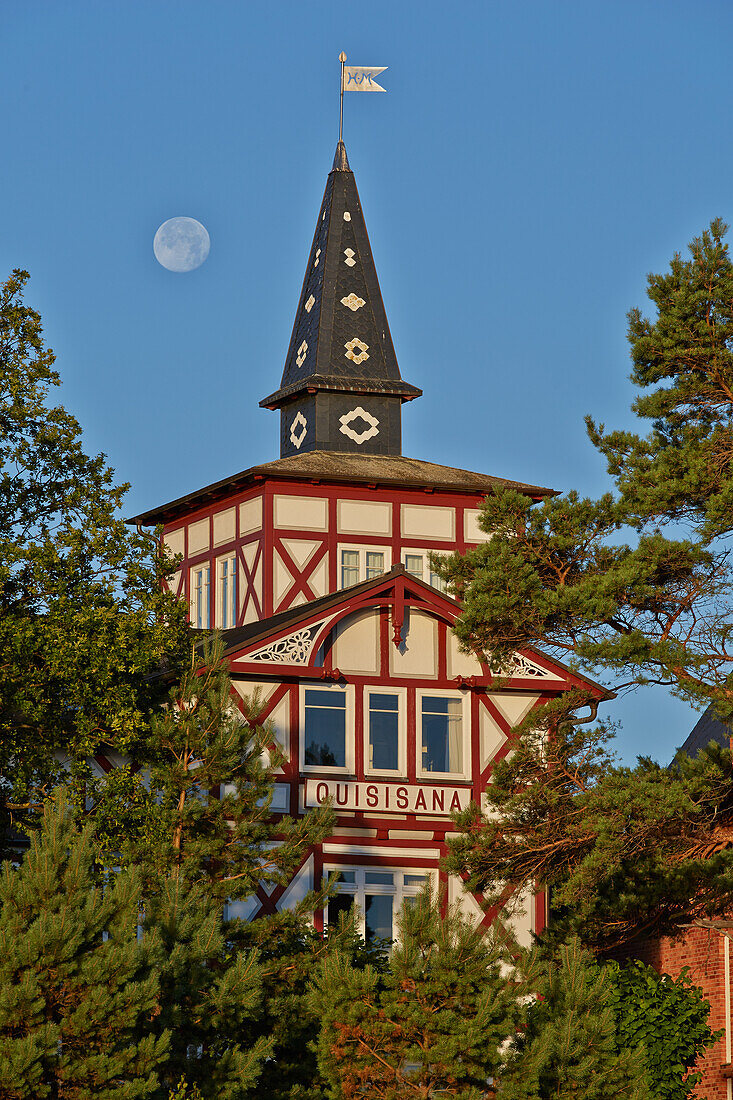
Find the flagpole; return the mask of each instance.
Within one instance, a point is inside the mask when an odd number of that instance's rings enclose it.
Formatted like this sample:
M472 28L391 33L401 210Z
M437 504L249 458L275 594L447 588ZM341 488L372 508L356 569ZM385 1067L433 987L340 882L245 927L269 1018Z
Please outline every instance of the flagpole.
M339 60L341 64L340 98L340 111L339 134L339 143L342 143L343 127L343 105L344 83L344 66L348 56L342 51L339 56Z

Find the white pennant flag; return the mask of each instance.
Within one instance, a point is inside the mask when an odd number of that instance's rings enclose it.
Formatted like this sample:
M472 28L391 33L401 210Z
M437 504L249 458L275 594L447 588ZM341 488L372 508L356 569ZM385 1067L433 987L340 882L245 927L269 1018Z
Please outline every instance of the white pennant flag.
M385 71L387 67L344 66L343 73L343 91L387 91L373 78Z

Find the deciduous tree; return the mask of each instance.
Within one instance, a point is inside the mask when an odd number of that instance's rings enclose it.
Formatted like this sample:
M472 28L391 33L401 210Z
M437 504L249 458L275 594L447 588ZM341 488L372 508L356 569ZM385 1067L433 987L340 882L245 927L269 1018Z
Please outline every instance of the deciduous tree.
M166 567L151 551L150 543L126 527L119 510L127 486L117 484L104 455L89 456L84 449L79 424L63 407L51 404L51 393L59 384L52 351L44 345L39 314L22 302L28 274L17 269L0 287L0 665L0 791L5 805L21 814L33 792L49 786L58 776L59 753L73 766L106 744L126 752L147 729L149 709L158 702L163 684L153 674L164 662L173 668L189 648L184 608L160 586Z

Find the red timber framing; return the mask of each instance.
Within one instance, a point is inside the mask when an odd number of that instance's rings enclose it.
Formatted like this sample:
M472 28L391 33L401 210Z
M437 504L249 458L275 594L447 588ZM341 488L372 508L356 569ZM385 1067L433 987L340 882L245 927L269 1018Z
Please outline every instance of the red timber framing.
M484 496L475 492L440 491L432 487L408 488L309 482L261 477L240 492L224 496L164 525L163 537L172 552L182 557L172 585L177 594L191 600L193 571L208 565L211 585L211 626L220 625L215 594L218 561L235 555L237 562L238 592L237 625L245 625L318 598L341 587L341 550L356 549L363 552L374 550L384 554L384 570L403 562L405 554L423 554L427 571L427 552L465 552L485 536L477 533L475 518ZM421 515L443 528L439 532L420 529L414 518ZM357 513L372 514L357 531Z
M334 833L318 850L309 854L299 874L304 889L318 883L325 868L364 868L428 873L448 898L460 898L461 883L450 883L439 865L454 827L449 811L480 801L494 763L510 750L513 726L531 709L572 686L583 686L602 698L603 690L535 652L518 655L515 673L497 685L487 667L471 655L460 654L451 628L459 613L459 604L397 566L386 574L296 607L270 620L226 633L227 656L237 694L247 695L258 685L266 701L262 717L274 719L280 745L288 755L274 799L280 812L297 815L330 796L337 812ZM325 767L304 762L304 695L308 689L336 691L345 701L346 759L343 767ZM464 756L455 774L431 773L421 767L421 700L424 695L460 700ZM376 689L399 696L403 725L399 767L388 775L369 768L365 722L368 692ZM268 912L288 903L291 886L257 894L257 912ZM523 932L542 930L545 917L545 898L539 894L531 900ZM461 901L478 922L488 927L498 910L485 910L482 897L463 895ZM323 913L316 915L316 925L323 927Z

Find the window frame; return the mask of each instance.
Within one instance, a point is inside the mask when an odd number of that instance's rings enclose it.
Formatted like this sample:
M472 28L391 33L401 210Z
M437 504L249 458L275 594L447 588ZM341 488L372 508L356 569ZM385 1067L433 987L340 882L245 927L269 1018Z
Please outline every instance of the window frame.
M238 565L236 552L232 550L231 552L218 557L215 562L216 590L216 627L222 629L231 629L236 626L239 608L238 595ZM229 579L234 582L234 593L233 622L225 627L224 622L223 577L222 566L226 562L232 566L232 571Z
M371 553L380 553L384 555L384 573L388 572L392 565L392 550L390 546L378 545L370 545L362 543L353 544L347 543L338 543L336 548L337 558L337 586L339 591L343 591L342 580L342 553L346 551L358 553L359 557L358 574L358 579L355 583L361 583L367 579L366 554Z
M470 781L472 768L470 733L470 692L461 690L457 688L449 689L427 687L416 689L415 718L416 777L422 780L433 779L441 781ZM437 697L459 699L461 703L462 740L462 770L458 772L427 771L422 766L423 752L422 727L423 699L426 697Z
M429 585L442 594L450 597L448 592L444 589L433 583L432 577L441 580L433 572L430 565L429 558L429 553L436 553L441 554L446 557L449 556L449 552L443 548L438 548L428 549L403 545L401 551L401 562L405 568L407 568L406 559L407 555L414 556L421 556L423 560L423 574L421 578L423 582Z
M405 886L404 877L411 875L423 876L432 889L436 888L436 869L430 868L371 866L358 866L328 862L323 865L324 880L331 874L344 872L355 873L355 884L339 882L336 887L336 894L353 896L358 907L357 930L362 937L366 937L366 925L365 902L367 894L375 896L392 896L395 900L392 913L393 931L392 943L398 943L397 917L406 899L417 897L424 888L425 882L419 886ZM382 874L388 873L394 875L394 885L376 883L366 884L366 875L371 873ZM324 927L328 929L328 903L323 908Z
M366 775L383 777L387 778L407 776L407 688L388 685L365 685L363 692L363 733L364 771ZM370 710L369 699L372 694L379 695L394 695L398 697L398 766L396 770L388 769L377 769L369 766L369 755L370 741L369 718Z
M326 684L321 681L312 682L302 681L299 694L299 766L301 774L351 775L355 775L355 753L354 690L353 685ZM317 764L305 764L306 744L306 694L307 690L314 690L337 693L345 698L345 766L340 766Z
M191 625L194 629L211 630L212 607L211 592L211 561L208 559L195 565L190 566L189 579L189 603L190 611L189 620ZM198 626L198 619L197 594L196 575L205 571L208 575L205 587L207 591L206 606L207 615L205 624Z

